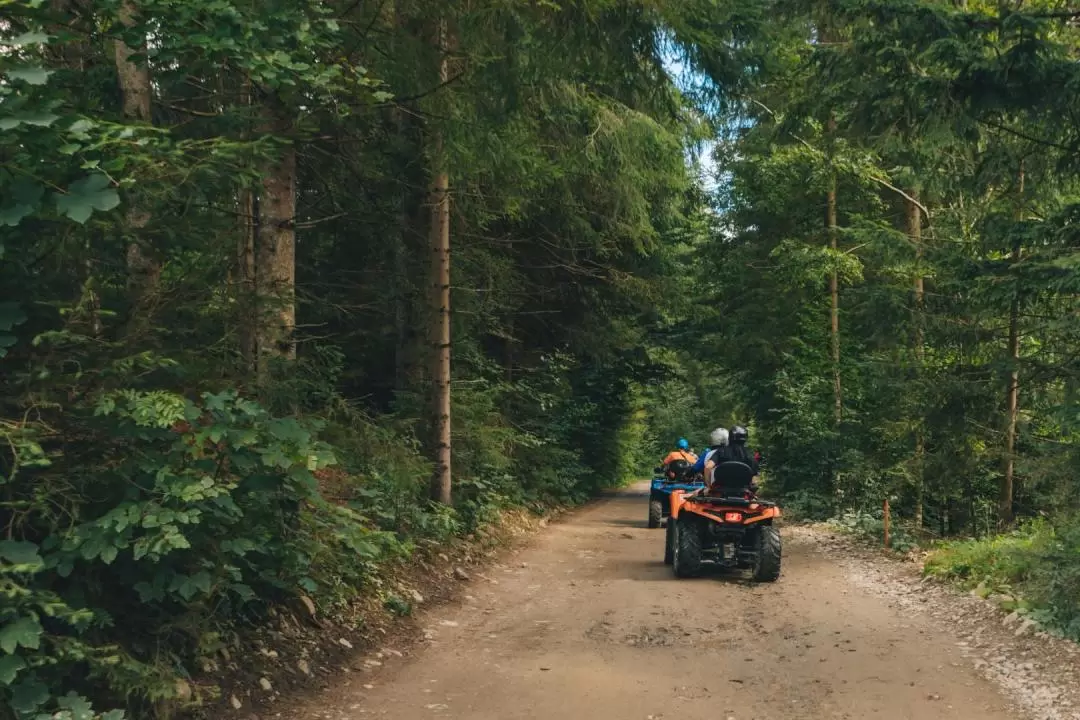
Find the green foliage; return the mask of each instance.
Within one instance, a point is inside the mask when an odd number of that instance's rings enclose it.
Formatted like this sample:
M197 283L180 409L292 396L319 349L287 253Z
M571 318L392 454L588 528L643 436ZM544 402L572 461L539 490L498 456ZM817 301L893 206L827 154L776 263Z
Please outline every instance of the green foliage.
M1080 603L1078 599L1078 571L1075 559L1078 551L1078 520L1073 516L1061 518L1053 523L1042 520L1030 522L1009 533L979 540L965 540L945 543L931 554L924 567L927 574L952 580L967 588L1002 594L1012 598L1009 609L1015 609L1044 624L1050 629L1073 639L1080 639Z
M2 615L0 687L22 717L92 717L96 706L149 717L181 702L176 678L191 678L203 657L265 619L272 607L303 592L325 611L346 613L357 594L374 592L380 565L403 560L419 542L444 543L480 527L511 506L541 510L644 475L680 435L701 449L716 425L747 424L767 461L767 487L803 516L839 518L857 532L880 532L879 506L887 496L912 538L986 532L1006 458L1004 400L1010 369L1021 374L1016 510L1078 511L1076 253L1077 185L1075 107L1077 28L1040 9L856 0L830 4L829 29L844 41L821 43L821 8L772 2L418 3L329 5L310 1L72 4L0 1L0 381ZM430 246L431 173L446 169L452 190L452 508L431 503ZM1060 627L1074 627L1073 523L1058 520L1024 551L1003 544L971 564L994 566L993 553L1031 563L986 571L1020 583ZM116 53L121 41L144 76L151 116L135 122ZM719 183L711 196L695 183L688 159L715 133ZM271 310L296 310L296 358L267 340ZM836 279L839 362L833 360L830 284ZM825 195L836 189L837 230L824 228ZM918 242L905 222L913 205L925 213ZM296 285L266 293L267 277L296 276ZM1017 325L1019 359L1008 350L1009 324ZM295 217L265 218L276 199ZM405 615L408 604L384 597L387 611ZM445 47L432 35L445 22Z
M873 540L877 546L884 542L884 520L881 512L874 513L863 511L845 512L830 522L838 530ZM904 525L890 524L889 549L903 554L919 546L918 538L913 536Z
M1022 586L1029 579L1034 563L1046 541L1051 530L1046 523L1032 523L1025 527L1009 533L986 538L961 540L942 543L930 556L925 563L924 572L930 575L958 581L968 589L981 585L1002 588Z
M48 463L33 461L43 453L28 437L9 432L9 441L25 459L7 482L6 510L22 509L12 522L14 539L0 544L7 598L0 638L9 697L25 717L35 717L51 694L31 689L53 687L82 668L89 672L83 688L102 678L117 692L152 702L175 694L164 668L148 664L151 648L142 643L163 627L174 628L174 639L152 654L166 653L177 665L190 667L208 637L229 629L229 618L256 617L272 604L306 592L330 605L363 588L375 565L403 551L392 535L372 528L360 513L326 502L319 493L316 475L336 462L328 447L313 437L318 426L275 416L233 392L205 393L198 403L168 392L127 390L101 395L81 431L98 438L92 456L80 456L84 468L78 480L57 485L70 460L53 451ZM61 524L34 501L44 490L68 505L69 518ZM122 647L100 643L121 616L127 640ZM46 632L40 618L51 618Z
M881 538L881 501L892 505L894 547L948 536L990 536L1019 518L1050 517L1014 535L950 545L933 560L968 584L1011 585L1045 618L1074 636L1077 556L1072 549L1077 506L1077 349L1075 212L1078 182L1076 126L1059 120L1076 111L1080 38L1073 15L1041 2L1019 6L852 0L838 3L773 5L769 21L745 47L757 59L737 102L723 108L715 157L721 167L716 196L721 225L696 239L688 293L692 300L668 330L681 355L665 363L676 372L651 399L657 453L679 436L737 420L754 422L752 440L767 457L768 485L797 516L832 520L852 531ZM695 363L728 383L706 389L687 376ZM1011 370L1018 374L1019 409L1014 419L1007 410ZM825 227L829 191L837 209L835 231ZM838 331L831 329L834 282Z
M0 526L6 531L1 576L11 594L0 629L0 701L14 701L22 717L90 717L114 706L136 717L162 716L206 697L197 675L203 661L302 592L324 612L348 613L357 594L376 593L382 565L402 561L420 542L446 543L491 521L504 509L573 503L638 475L653 461L643 440L652 432L652 390L667 371L653 328L677 324L692 294L672 291L693 248L712 231L709 213L685 162L685 147L709 134L703 108L719 105L716 90L682 93L663 68L672 52L734 88L751 58L739 50L765 17L758 10L714 3L469 4L330 5L302 0L242 4L216 1L73 4L0 0L0 308ZM452 187L453 507L428 501L432 463L427 291L430 174L435 161L446 162ZM274 270L296 275L297 357L253 357L249 341L292 297L260 296L274 180L297 205L275 228L295 241L295 253ZM430 31L445 19L453 48L438 47ZM438 83L439 55L449 48L452 80ZM245 253L254 228L254 279ZM404 615L410 608L389 599L387 611ZM295 174L278 163L295 151Z

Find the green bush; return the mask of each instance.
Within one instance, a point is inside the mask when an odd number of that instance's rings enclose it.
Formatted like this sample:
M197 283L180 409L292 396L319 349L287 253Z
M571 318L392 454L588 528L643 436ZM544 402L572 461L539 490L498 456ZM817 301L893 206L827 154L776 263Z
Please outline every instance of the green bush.
M1010 533L984 539L956 541L942 544L928 558L924 569L927 574L952 580L967 588L984 587L987 591L1003 592L1016 595L1020 609L1053 629L1073 638L1080 638L1080 517L1070 516L1051 522L1044 519L1032 521Z
M304 592L328 603L360 589L375 563L403 552L393 535L376 529L356 511L323 500L314 473L336 462L328 446L316 439L317 425L275 416L233 392L203 395L199 403L162 391L106 393L83 419L72 457L44 449L27 434L8 438L19 460L7 482L12 539L0 544L0 573L5 601L0 617L0 698L22 719L73 708L82 696L106 700L128 697L133 710L177 695L174 675L186 675L201 654L215 651L235 621L259 619L270 605ZM56 696L55 688L71 688L80 694L74 700Z
M881 512L851 511L831 520L832 524L840 530L871 539L880 544L884 542L884 522ZM903 524L893 522L890 526L890 549L901 553L909 551L918 546L918 542Z
M930 554L923 569L927 574L955 581L969 589L981 584L992 587L1006 587L1023 584L1029 579L1031 569L1039 557L1038 547L1045 543L1051 530L1047 523L1033 523L1007 534L981 539L968 539L942 543Z

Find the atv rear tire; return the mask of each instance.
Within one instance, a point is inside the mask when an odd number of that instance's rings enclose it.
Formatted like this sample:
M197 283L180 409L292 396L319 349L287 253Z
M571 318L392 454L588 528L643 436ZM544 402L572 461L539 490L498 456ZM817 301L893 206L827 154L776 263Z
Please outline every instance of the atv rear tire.
M694 577L700 574L702 563L702 529L700 523L692 517L678 519L674 536L673 570L676 576L682 578Z
M669 518L666 529L665 536L664 564L669 565L673 564L674 554L675 532L675 523L674 519Z
M757 535L756 556L753 567L753 580L757 582L773 582L779 578L781 570L782 545L779 530L771 525L767 525L759 528Z
M663 509L662 502L657 499L651 499L649 505L648 528L652 529L660 527L662 521Z

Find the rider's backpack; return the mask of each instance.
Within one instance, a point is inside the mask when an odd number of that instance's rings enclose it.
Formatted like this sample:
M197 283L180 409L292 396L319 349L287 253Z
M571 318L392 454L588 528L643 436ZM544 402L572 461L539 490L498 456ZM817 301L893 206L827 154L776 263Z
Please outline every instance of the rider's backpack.
M666 473L669 480L677 481L682 479L685 477L692 466L687 460L679 459L680 460L675 460L668 464Z

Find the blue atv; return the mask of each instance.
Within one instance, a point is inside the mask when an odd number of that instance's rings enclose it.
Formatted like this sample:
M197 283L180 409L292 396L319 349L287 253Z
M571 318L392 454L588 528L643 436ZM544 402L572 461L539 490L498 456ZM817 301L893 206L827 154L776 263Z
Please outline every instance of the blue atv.
M664 519L670 515L670 495L675 490L683 490L689 492L704 487L704 482L698 477L691 476L690 471L692 466L686 460L675 460L666 467L658 467L653 471L658 475L652 479L649 502L648 528L657 528L661 526Z

